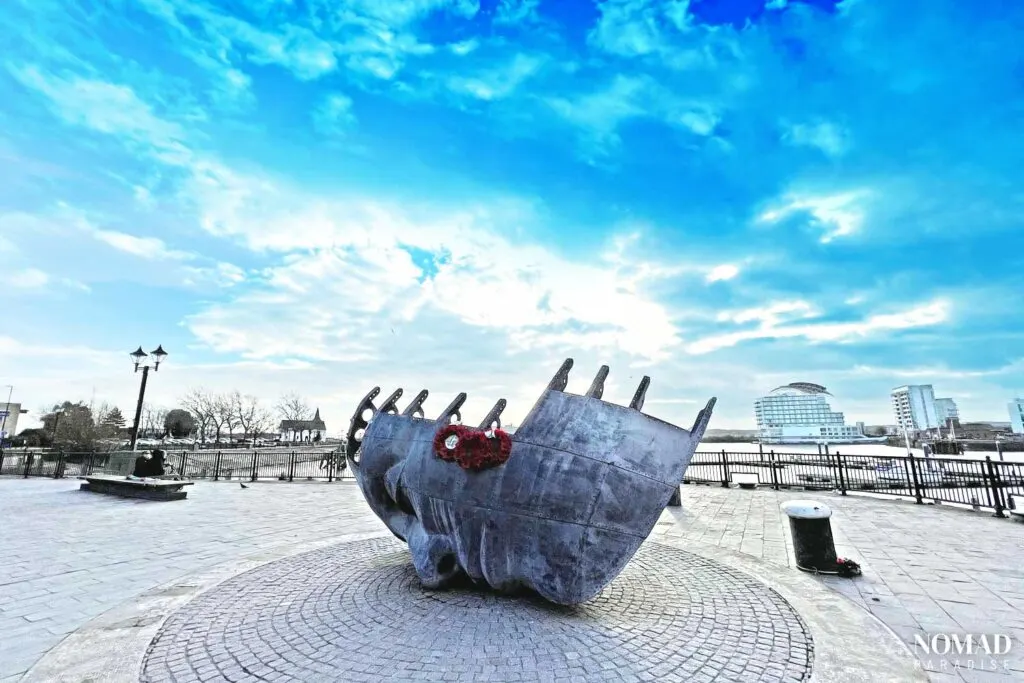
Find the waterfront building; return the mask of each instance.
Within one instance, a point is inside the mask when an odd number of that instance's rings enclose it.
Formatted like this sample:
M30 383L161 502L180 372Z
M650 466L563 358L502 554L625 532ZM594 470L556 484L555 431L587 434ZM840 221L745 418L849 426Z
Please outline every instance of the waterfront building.
M17 434L18 416L29 411L21 409L21 403L0 403L0 445L7 441Z
M934 398L935 403L936 413L940 423L943 426L947 426L950 420L960 420L960 416L958 408L955 402L952 398Z
M754 406L759 438L763 443L840 443L866 440L861 423L846 426L844 414L833 410L827 399L831 394L821 385L803 382L796 382L773 389L768 395L757 399Z
M1008 404L1012 432L1015 434L1024 434L1024 399L1017 398Z
M938 414L932 385L905 385L893 389L891 393L892 404L897 424L901 429L910 432L937 429L944 424Z
M320 415L318 408L312 420L282 420L279 427L280 440L290 442L318 442L326 437L326 426Z

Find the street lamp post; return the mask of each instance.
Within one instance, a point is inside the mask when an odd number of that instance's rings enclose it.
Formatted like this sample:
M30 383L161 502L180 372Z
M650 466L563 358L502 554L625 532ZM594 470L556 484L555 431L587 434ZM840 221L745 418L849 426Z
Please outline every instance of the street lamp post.
M157 371L161 363L168 354L163 349L161 344L157 349L148 354L142 350L141 346L135 351L129 354L133 361L135 373L142 369L142 374L136 412L132 432L130 450L135 451L137 442L146 387L150 368ZM152 366L145 360L151 356L154 360Z

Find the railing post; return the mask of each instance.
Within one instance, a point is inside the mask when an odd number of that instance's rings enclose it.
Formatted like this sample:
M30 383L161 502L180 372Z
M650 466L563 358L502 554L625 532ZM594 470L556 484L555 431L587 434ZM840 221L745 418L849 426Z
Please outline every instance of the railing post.
M333 482L334 478L335 460L333 451L328 456L328 483Z
M904 461L906 467L908 463L911 477L911 482L917 504L922 504L922 494L919 479L916 460L913 454L908 452L908 456Z
M774 450L772 449L769 453L769 464L771 472L771 477L773 489L777 491L780 490L777 471L776 470L776 459Z
M994 517L1005 518L1006 516L1004 512L1005 507L1003 503L1002 495L1002 491L997 470L989 455L985 457L986 466L986 477L991 488L995 510Z
M258 464L258 451L253 450L253 454L251 468L251 481L254 482L257 480Z
M185 473L187 464L187 451L182 451L180 454L178 473L180 477L185 477Z
M293 450L290 454L289 462L289 466L288 481L293 483L294 479L294 473L296 462L296 454Z
M58 452L58 457L57 462L54 473L54 479L62 478L63 474L63 468L65 456L64 452L61 447Z
M29 453L26 453L24 470L23 474L23 478L28 478L30 474L31 465L32 465L34 458L33 454Z
M219 481L219 475L221 463L222 453L218 450L215 460L214 481Z
M727 455L726 451L723 449L721 452L722 464L722 473L723 475L722 484L721 484L723 488L729 488L729 469Z
M840 492L842 496L847 496L847 488L845 478L843 460L841 453L837 451L835 454L837 465Z

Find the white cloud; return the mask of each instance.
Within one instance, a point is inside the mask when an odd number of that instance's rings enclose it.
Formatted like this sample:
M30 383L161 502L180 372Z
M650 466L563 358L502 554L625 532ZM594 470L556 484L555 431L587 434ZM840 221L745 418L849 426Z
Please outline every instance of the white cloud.
M524 83L539 72L546 62L545 58L523 54L516 54L508 63L488 69L481 70L474 74L453 76L447 79L447 87L454 92L469 95L477 99L488 101L503 99L511 95Z
M554 111L573 124L584 130L592 142L600 148L617 145L619 141L617 130L621 123L632 118L647 116L649 111L638 100L645 90L647 84L644 79L617 75L606 89L572 98L552 98L547 101Z
M36 268L27 268L19 270L6 270L0 271L0 280L5 286L20 289L40 289L50 283L51 279L49 275L45 272Z
M806 146L818 149L830 157L840 157L848 151L851 145L849 133L835 124L823 121L811 123L804 123L785 126L782 138L785 143L797 146Z
M181 142L185 139L184 129L177 124L158 117L149 105L138 98L130 87L74 76L67 78L43 72L33 65L7 68L18 81L46 96L56 113L69 123L85 126L99 132L114 135L134 143L152 147L158 157L168 161L180 161L183 155L188 155Z
M506 24L512 25L534 21L538 20L538 8L541 0L501 0L495 11L494 23L499 25Z
M465 56L474 52L480 47L480 41L474 38L454 43L453 43L448 46L452 53L461 56Z
M553 97L546 100L547 104L564 119L581 130L592 154L604 154L619 144L618 128L629 120L645 118L654 119L702 138L714 135L720 119L716 106L709 102L683 98L646 76L629 76L618 74L603 88L571 97Z
M815 316L814 308L805 302L785 302L763 309L754 309L729 315L724 318L738 324L758 320L759 324L756 328L706 337L689 343L686 350L692 354L704 354L734 346L746 341L765 339L803 338L811 342L847 342L877 334L914 328L935 326L948 320L948 304L940 299L894 313L873 315L858 321L784 324L784 315L795 314L799 317L810 318Z
M352 109L353 103L351 98L342 93L332 93L326 97L320 105L313 111L313 122L317 130L326 135L337 135L342 134L352 128L356 123L356 117Z
M758 221L766 223L775 223L797 212L805 212L815 219L816 225L822 230L821 243L828 243L839 237L849 236L857 232L863 224L865 217L863 203L869 193L864 189L829 195L793 194L786 198L780 206L766 211L758 216Z
M267 270L261 287L194 317L189 327L215 348L261 357L285 354L327 359L371 354L376 333L347 325L343 321L371 316L402 322L437 315L464 329L502 330L517 347L536 346L591 345L643 356L658 356L679 341L668 309L645 294L642 287L660 270L638 264L585 264L565 260L536 245L511 242L503 235L501 215L480 208L469 214L442 216L434 222L412 221L397 210L378 205L332 204L321 202L308 212L291 216L292 222L278 222L275 217L236 216L221 228L279 249L308 251L286 257L284 265ZM295 328L296 334L274 340L247 333L269 316L272 320L302 319L308 322ZM431 254L435 261L428 272L413 263L408 248L415 248ZM302 304L325 296L333 302L330 310Z
M667 48L669 39L664 33L665 15L663 3L659 1L641 0L606 0L598 5L601 15L590 36L591 42L609 53L629 57L641 56L661 52Z
M117 231L97 229L91 234L98 240L119 251L150 260L189 260L195 258L193 254L168 248L162 239L151 237L140 237Z
M740 271L739 267L733 264L721 264L711 269L706 276L706 281L710 283L718 281L725 281L733 279L738 275Z

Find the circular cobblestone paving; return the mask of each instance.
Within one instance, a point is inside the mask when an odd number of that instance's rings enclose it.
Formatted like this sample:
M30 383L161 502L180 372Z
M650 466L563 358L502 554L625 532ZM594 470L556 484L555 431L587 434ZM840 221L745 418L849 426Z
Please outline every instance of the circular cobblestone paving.
M456 681L802 681L810 677L813 644L802 620L779 594L761 583L726 566L668 546L646 543L619 577L594 600L573 608L554 606L537 598L503 596L467 587L443 591L425 590L419 585L404 544L390 538L343 544L278 561L232 578L170 616L151 643L143 664L142 681L376 681L382 679Z

